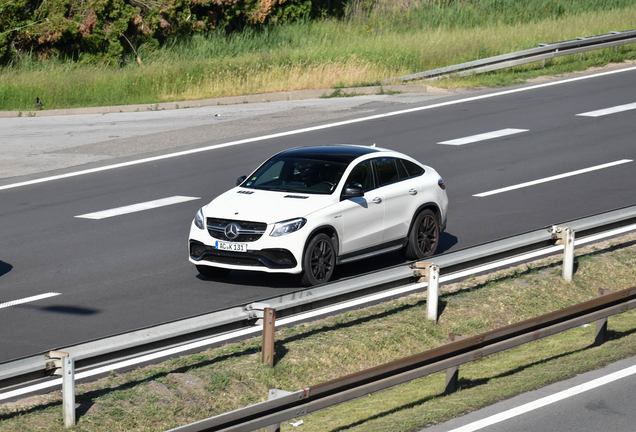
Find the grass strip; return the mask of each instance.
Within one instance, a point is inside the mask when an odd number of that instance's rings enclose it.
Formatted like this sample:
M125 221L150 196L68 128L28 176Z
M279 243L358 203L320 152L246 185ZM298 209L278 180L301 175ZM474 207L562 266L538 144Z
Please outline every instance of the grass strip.
M521 17L513 24L504 20L485 22L483 26L461 27L418 25L415 19L405 23L403 14L384 21L366 20L305 22L227 36L212 35L196 37L169 45L160 50L138 49L144 61L142 67L131 61L120 68L51 60L44 62L28 57L14 66L0 69L0 110L34 110L36 97L40 98L47 109L168 102L283 91L353 87L373 84L381 80L535 47L539 44L632 29L636 20L636 4L616 9L586 12L530 21ZM636 58L636 46L625 45L616 49L610 48L551 59L543 69L540 62L467 78L436 81L436 85L447 87L497 86L520 82L539 75L564 73Z
M437 326L427 320L425 294L417 294L313 322L277 330L274 369L260 364L260 338L251 339L123 373L112 372L108 378L77 385L78 419L76 431L164 430L265 400L269 387L293 391L446 344L448 332L470 336L570 306L596 297L597 288L620 290L633 286L636 279L636 233L577 250L573 283L561 280L561 262L557 256L442 287L439 322ZM609 318L609 341L599 347L591 347L594 340L594 325L578 328L467 364L460 368L459 392L443 395L445 374L439 373L363 398L336 406L304 418L303 430L313 431L370 430L410 431L451 418L523 392L546 385L636 354L636 313L629 312ZM0 406L0 427L3 432L42 430L64 431L60 391ZM282 430L293 430L285 424Z

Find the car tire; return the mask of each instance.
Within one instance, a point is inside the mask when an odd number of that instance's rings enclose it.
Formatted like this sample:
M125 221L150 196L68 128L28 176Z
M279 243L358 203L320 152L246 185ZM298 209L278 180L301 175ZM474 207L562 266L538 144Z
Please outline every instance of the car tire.
M334 246L332 238L322 232L311 238L307 246L303 259L303 271L300 283L304 286L312 286L328 282L334 273L335 265L336 250Z
M426 209L416 215L408 239L407 245L403 252L407 260L413 260L422 259L434 255L438 247L440 236L440 226L437 217L433 211Z
M231 270L230 269L200 265L196 265L196 268L201 275L205 278L211 279L220 278L227 276Z

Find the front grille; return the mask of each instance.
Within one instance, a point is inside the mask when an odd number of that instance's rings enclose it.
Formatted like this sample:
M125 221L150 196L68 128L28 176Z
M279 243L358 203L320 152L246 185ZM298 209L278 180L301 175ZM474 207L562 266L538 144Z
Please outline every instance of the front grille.
M261 238L267 227L267 223L248 221L233 220L214 218L207 218L207 226L209 234L214 238L225 241L244 242L253 242ZM231 240L225 235L225 227L231 223L235 223L239 226L238 235L237 237Z

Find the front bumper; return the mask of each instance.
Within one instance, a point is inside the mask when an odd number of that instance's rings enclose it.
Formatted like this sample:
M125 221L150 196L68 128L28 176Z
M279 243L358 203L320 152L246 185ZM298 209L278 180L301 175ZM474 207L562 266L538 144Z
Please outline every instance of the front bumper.
M297 261L291 252L285 249L275 249L249 250L246 252L235 252L218 250L212 246L208 246L194 240L190 240L190 258L199 264L203 264L208 263L247 267L263 267L274 270L292 269L297 266Z
M269 237L272 227L268 226L266 232L256 241L247 242L248 248L247 252L238 252L218 250L215 246L217 240L210 235L207 230L202 230L196 227L193 222L191 226L188 245L189 251L189 261L194 264L238 270L259 271L271 273L289 273L296 274L302 272L302 256L305 240L302 230L279 237Z

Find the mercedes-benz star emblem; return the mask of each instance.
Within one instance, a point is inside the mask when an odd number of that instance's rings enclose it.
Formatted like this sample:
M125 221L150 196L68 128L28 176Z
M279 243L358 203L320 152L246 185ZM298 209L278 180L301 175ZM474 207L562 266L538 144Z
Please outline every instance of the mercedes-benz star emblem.
M225 233L226 237L230 240L232 240L238 237L240 228L238 224L234 223L229 223L225 228Z

